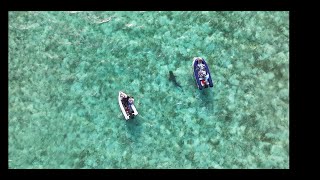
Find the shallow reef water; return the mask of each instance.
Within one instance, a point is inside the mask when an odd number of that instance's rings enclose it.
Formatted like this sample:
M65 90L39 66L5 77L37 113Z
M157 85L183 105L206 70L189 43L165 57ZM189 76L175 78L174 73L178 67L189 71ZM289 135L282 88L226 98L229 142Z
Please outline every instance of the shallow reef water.
M241 12L179 11L171 12L165 11L157 12L145 11L127 12L123 11L93 12L72 11L56 12L15 11L9 13L9 49L8 76L9 88L8 164L10 169L111 169L115 168L186 169L202 168L231 169L289 169L289 12ZM199 91L192 74L192 61L194 57L203 57L208 63L215 86ZM139 113L133 120L125 121L118 104L118 94L119 90L135 97L135 105ZM171 71L176 83L170 77Z

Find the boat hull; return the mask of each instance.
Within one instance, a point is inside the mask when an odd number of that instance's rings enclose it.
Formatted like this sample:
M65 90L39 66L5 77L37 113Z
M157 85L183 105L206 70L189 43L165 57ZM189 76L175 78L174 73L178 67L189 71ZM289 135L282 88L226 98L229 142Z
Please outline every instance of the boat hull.
M129 120L130 118L130 117L126 110L125 109L125 108L122 102L123 97L127 97L127 96L124 92L120 91L119 90L118 100L118 104L119 102L120 109L126 120ZM138 113L134 105L131 105L131 110L132 108L133 112L132 114L136 116L137 114L138 116Z
M202 90L204 87L201 83L198 76L198 72L197 68L198 62L196 58L193 61L193 65L192 63L193 69L193 74L196 81L196 83L198 87L199 90ZM210 72L209 67L204 59L202 59L203 64L205 64L205 68L206 72L209 74L208 83L209 81L209 86L212 87L213 87L213 83Z

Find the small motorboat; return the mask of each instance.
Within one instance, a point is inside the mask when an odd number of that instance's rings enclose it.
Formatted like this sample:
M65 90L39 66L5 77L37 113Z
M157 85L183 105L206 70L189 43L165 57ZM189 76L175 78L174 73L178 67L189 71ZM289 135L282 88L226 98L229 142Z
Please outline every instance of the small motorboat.
M120 108L126 120L129 120L130 118L134 118L134 116L138 115L138 113L133 103L134 101L133 97L129 97L128 95L121 91L119 91L118 100Z
M193 68L193 72L194 76L195 79L199 90L201 90L204 88L213 87L212 77L211 76L209 68L206 62L203 58L199 57L197 57L193 59L193 65L192 63Z

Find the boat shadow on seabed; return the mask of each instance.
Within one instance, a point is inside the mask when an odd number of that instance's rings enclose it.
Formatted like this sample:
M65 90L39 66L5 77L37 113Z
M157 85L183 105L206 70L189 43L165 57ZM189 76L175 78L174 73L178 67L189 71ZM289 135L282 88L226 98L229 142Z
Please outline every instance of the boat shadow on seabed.
M126 128L128 133L134 137L137 138L140 136L142 127L141 126L141 117L138 116L140 115L136 116L132 119L127 120L126 123Z
M213 112L214 112L214 91L213 93L212 89L207 88L197 92L197 99L200 100L201 107L205 107L209 110Z

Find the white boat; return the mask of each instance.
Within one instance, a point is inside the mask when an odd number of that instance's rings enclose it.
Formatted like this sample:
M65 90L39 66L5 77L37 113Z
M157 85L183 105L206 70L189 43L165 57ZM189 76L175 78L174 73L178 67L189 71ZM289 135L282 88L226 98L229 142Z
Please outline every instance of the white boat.
M124 98L128 98L128 97L124 92L120 91L119 90L118 100L120 108L126 120L129 120L130 118L130 117L132 118L137 115L138 115L138 113L134 105L135 104L129 105L130 107L126 107L128 106L122 101ZM132 113L129 112L130 110L131 107L132 112ZM131 116L130 115L131 113Z

